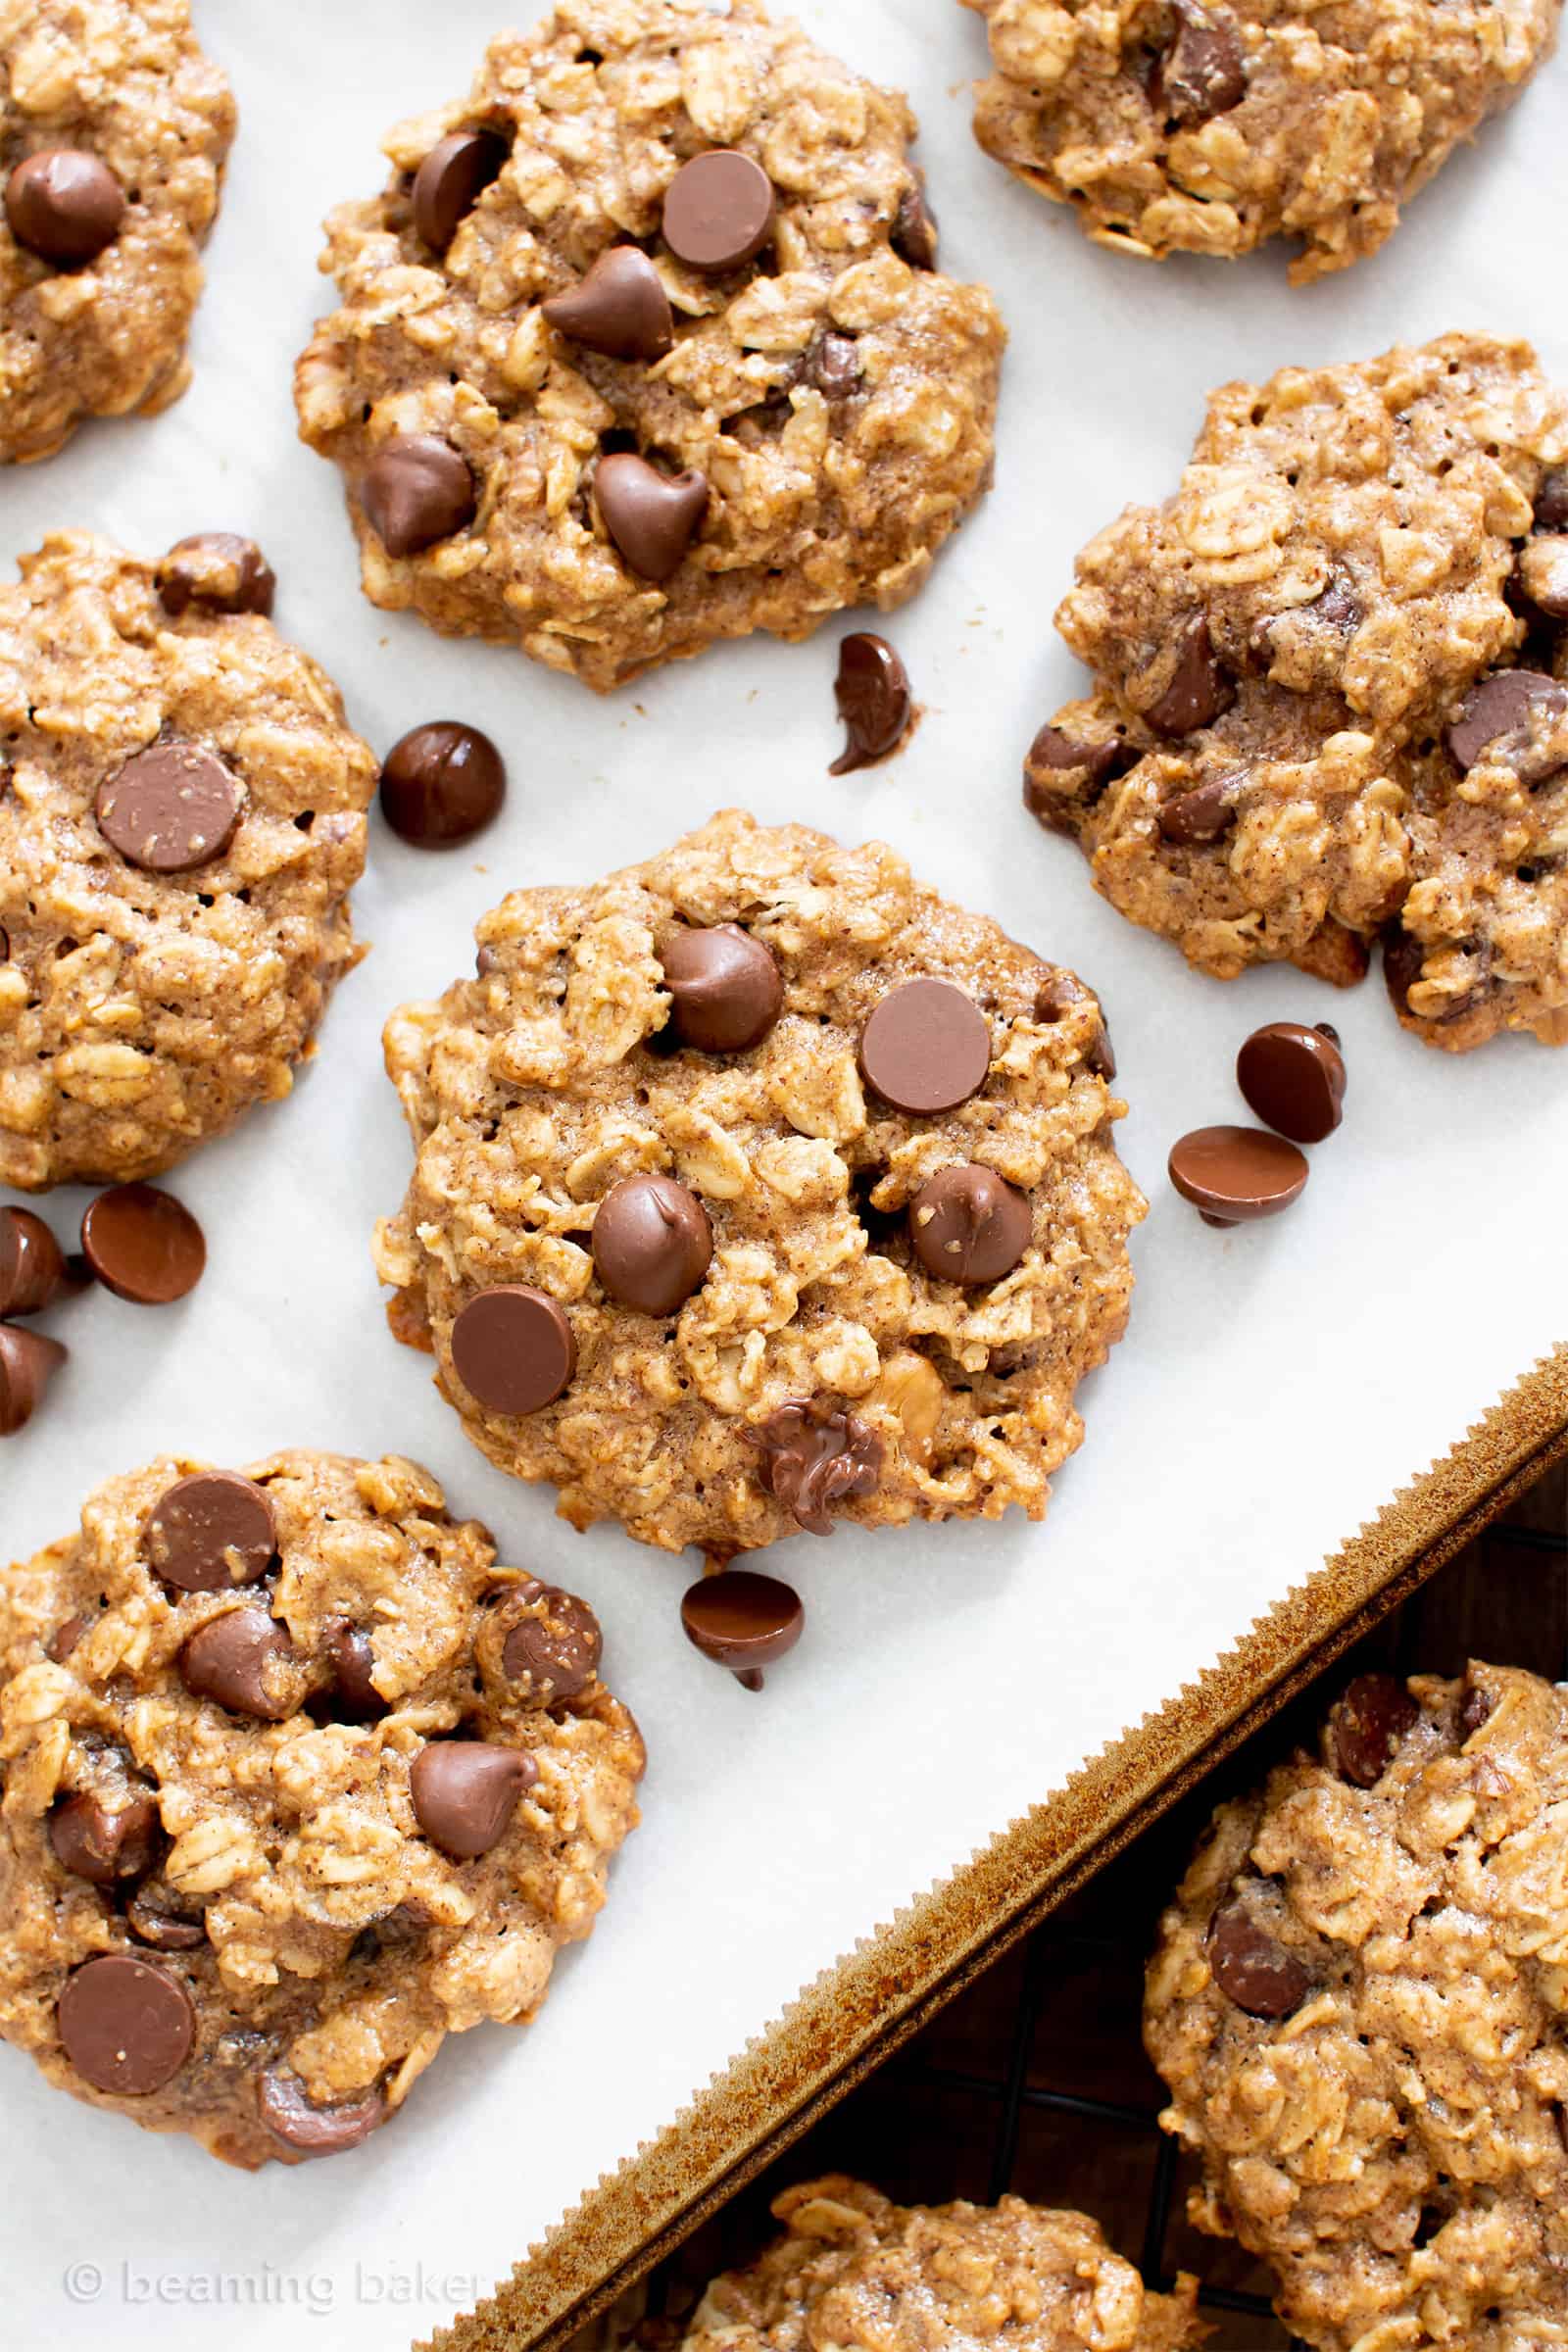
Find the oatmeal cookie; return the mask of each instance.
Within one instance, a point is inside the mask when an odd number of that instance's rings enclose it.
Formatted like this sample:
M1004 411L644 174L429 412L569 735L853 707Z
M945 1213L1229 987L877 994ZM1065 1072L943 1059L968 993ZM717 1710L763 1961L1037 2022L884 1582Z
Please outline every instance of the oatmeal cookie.
M336 980L359 960L347 895L362 871L376 766L322 670L269 624L272 576L254 544L221 533L182 542L155 565L84 533L57 533L21 562L21 583L0 588L0 1182L30 1190L66 1181L117 1181L158 1174L257 1102L286 1096Z
M635 1723L599 1680L600 1629L584 1602L499 1563L486 1529L451 1520L438 1483L417 1465L297 1452L276 1455L242 1474L169 1458L102 1486L84 1504L79 1532L13 1569L1 1592L0 2034L31 2053L53 2083L158 2131L187 2131L228 2163L294 2162L353 2146L392 2116L449 2031L532 2018L544 1998L557 1949L591 1933L611 1857L638 1818L633 1793L645 1760Z
M1224 979L1258 961L1287 960L1343 986L1360 979L1381 934L1389 991L1403 1024L1434 1046L1464 1052L1505 1029L1568 1043L1568 401L1543 378L1528 345L1457 334L1358 365L1284 371L1260 388L1238 381L1217 391L1176 496L1161 508L1130 508L1084 549L1055 625L1095 675L1095 691L1040 729L1025 765L1025 800L1044 824L1077 837L1101 891L1129 918L1175 941L1195 965Z
M435 1351L438 1384L482 1450L506 1471L559 1485L561 1513L580 1528L612 1515L645 1543L727 1556L843 1514L863 1525L1045 1511L1049 1477L1082 1440L1073 1391L1121 1334L1132 1289L1126 1238L1146 1206L1114 1151L1113 1067L1098 1004L1083 984L923 886L884 845L849 850L802 826L766 829L731 810L659 857L591 887L518 891L479 922L478 975L392 1016L386 1057L415 1139L416 1168L402 1210L378 1230L375 1252L398 1337Z
M493 43L468 97L399 126L385 142L395 174L383 196L333 213L322 266L336 277L344 307L319 325L295 374L302 437L343 467L368 597L384 609L412 608L439 631L503 639L604 691L655 664L760 628L796 640L849 605L898 606L920 585L939 547L988 486L1003 326L988 291L938 274L936 227L906 151L916 125L904 100L865 81L750 0L716 14L700 0L564 0L537 28Z
M1200 2155L1205 2173L1190 2208L1199 2227L1238 2238L1276 2270L1279 2312L1295 2334L1324 2352L1403 2352L1441 2343L1475 2352L1528 2352L1568 2340L1568 2052L1561 2030L1568 1976L1568 1692L1522 1671L1472 1664L1464 1681L1359 1676L1328 1717L1316 1755L1297 1754L1252 1797L1221 1806L1165 1919L1148 1982L1146 2039L1173 2096L1163 2123Z
M155 412L180 396L189 380L186 341L203 281L198 252L215 219L236 114L226 77L203 55L191 27L187 0L0 0L0 462L41 459L58 450L84 417Z
M1234 258L1278 235L1300 242L1289 276L1301 284L1374 252L1396 228L1400 208L1486 121L1514 97L1554 47L1561 0L1124 0L1112 7L1082 0L962 0L986 18L994 74L978 87L974 128L982 147L1042 194L1072 205L1092 239L1114 250L1158 260L1176 249Z
M681 2352L808 2352L816 2346L875 2346L882 2352L1178 2352L1200 2341L1194 2279L1183 2277L1170 2296L1146 2292L1135 2269L1108 2249L1098 2224L1077 2213L1037 2208L1012 2195L988 2208L961 2201L936 2208L897 2206L875 2189L842 2176L830 2176L784 2191L771 2208L787 2231L749 2268L713 2279L690 2324Z

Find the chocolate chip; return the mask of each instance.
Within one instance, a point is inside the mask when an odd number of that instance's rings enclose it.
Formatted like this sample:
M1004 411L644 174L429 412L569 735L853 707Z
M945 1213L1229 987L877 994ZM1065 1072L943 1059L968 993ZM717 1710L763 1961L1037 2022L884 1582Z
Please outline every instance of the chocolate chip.
M1307 1181L1308 1163L1298 1148L1282 1138L1259 1130L1233 1126L1216 1126L1195 1131L1178 1140L1169 1156L1169 1177L1176 1190L1217 1223L1232 1224L1252 1221L1280 1213L1299 1196Z
M828 769L833 776L849 773L888 757L901 743L910 722L911 705L909 682L903 661L890 643L875 633L859 632L849 635L841 643L835 692L838 712L847 732L846 748Z
M236 1472L216 1470L189 1474L168 1489L154 1505L146 1522L142 1541L149 1563L165 1584L181 1592L212 1592L253 1584L267 1574L277 1548L273 1510L266 1490Z
M33 1331L0 1323L0 1438L16 1435L28 1423L51 1378L67 1360L67 1349L59 1343Z
M1333 1762L1343 1778L1358 1788L1371 1788L1382 1776L1401 1740L1419 1719L1419 1707L1400 1682L1388 1673L1372 1672L1354 1677L1330 1714L1328 1741Z
M1568 536L1549 534L1537 537L1527 543L1519 556L1517 573L1520 589L1530 605L1552 621L1568 620Z
M909 1206L909 1234L916 1255L929 1272L939 1278L974 1287L999 1281L1018 1263L1032 1239L1032 1216L1028 1199L990 1168L969 1162L942 1169L916 1193Z
M1536 528L1549 531L1568 530L1568 467L1557 467L1546 472L1537 493L1534 505L1534 523Z
M816 1401L791 1401L778 1408L749 1434L763 1454L760 1474L764 1489L791 1513L804 1531L826 1537L832 1532L831 1512L837 1504L871 1494L877 1486L883 1459L882 1441L851 1412Z
M181 1203L158 1188L138 1183L114 1187L99 1195L88 1206L81 1225L81 1250L96 1279L119 1298L134 1304L159 1305L173 1303L187 1296L201 1280L206 1264L206 1243L199 1223Z
M365 1721L380 1718L389 1711L389 1703L371 1680L375 1664L373 1646L368 1633L343 1619L330 1620L326 1630L325 1654L332 1673L335 1691L341 1710L355 1719Z
M367 519L391 557L400 559L416 555L466 528L473 519L477 503L472 475L466 462L451 443L434 434L405 435L384 444L367 466L360 483L360 499Z
M415 176L411 198L415 229L425 245L442 255L484 190L494 182L510 158L510 147L504 139L486 131L459 130L442 137L423 159Z
M1246 95L1248 85L1241 36L1230 12L1196 5L1196 0L1176 0L1178 23L1174 40L1154 69L1150 94L1156 111L1183 128L1200 124L1234 109Z
M498 1637L496 1661L500 1679L513 1694L545 1707L577 1696L596 1673L602 1654L602 1632L594 1613L583 1600L555 1587L537 1586L510 1594L495 1612L492 1631Z
M515 1417L541 1410L562 1395L573 1378L577 1350L570 1322L558 1301L530 1286L508 1285L484 1291L466 1301L453 1324L450 1346L455 1373L472 1396L488 1410Z
M928 204L922 182L916 176L902 193L890 234L893 249L912 270L933 270L937 264L939 232L937 220Z
M77 1612L65 1621L56 1631L46 1645L46 1654L55 1663L64 1663L70 1657L87 1628L89 1620L86 1614Z
M630 570L659 584L670 578L682 563L707 512L710 494L706 474L693 468L671 478L634 453L623 452L602 457L594 476L594 492L605 527Z
M1343 571L1335 570L1319 596L1303 609L1304 616L1348 636L1358 628L1364 616L1364 610L1350 577Z
M1381 936L1384 979L1389 997L1396 1012L1409 1017L1408 992L1421 980L1426 956L1426 946L1410 934L1396 921L1386 926Z
M262 2074L257 2084L257 2107L264 2126L296 2156L306 2159L335 2155L361 2143L385 2122L388 2111L385 2096L377 2087L353 2100L318 2106L310 2099L299 2078L290 2071L271 2067Z
M1347 1077L1345 1064L1337 1043L1320 1030L1288 1020L1260 1026L1244 1044L1237 1058L1237 1083L1250 1110L1266 1125L1298 1144L1320 1143L1341 1124Z
M1491 1695L1467 1678L1461 1697L1458 1716L1461 1739L1467 1740L1482 1729L1493 1713L1494 1703Z
M1305 1998L1314 1982L1304 1963L1250 1918L1240 1901L1234 1901L1214 1915L1207 1936L1208 1960L1215 1983L1230 2001L1254 2018L1277 2022L1293 2013Z
M620 245L604 252L576 286L541 305L546 320L585 348L613 359L653 362L667 354L673 343L673 317L668 297L655 266L637 246Z
M145 2096L166 2086L184 2065L196 2038L196 2014L184 1982L169 1971L128 1954L118 1953L89 1959L70 1976L58 2002L57 2023L64 2055L78 2075L95 2089L122 2096Z
M858 1064L866 1081L890 1106L913 1115L930 1115L950 1110L974 1096L986 1082L991 1058L990 1030L973 1000L961 989L945 981L918 978L888 992L875 1006L861 1030Z
M295 1710L291 1679L277 1671L295 1654L287 1630L260 1607L245 1605L211 1620L190 1637L179 1655L179 1671L187 1690L195 1696L212 1700L231 1713L252 1716L265 1721L281 1721Z
M1471 689L1462 702L1458 716L1446 730L1447 747L1456 763L1465 772L1485 759L1511 766L1524 782L1539 782L1568 763L1568 741L1560 723L1568 708L1568 689L1541 672L1517 668L1493 672Z
M1094 741L1047 723L1037 731L1024 764L1024 799L1026 808L1036 816L1048 816L1069 796L1052 788L1050 779L1069 774L1083 778L1070 797L1093 801L1114 775L1138 756L1117 737Z
M380 805L389 826L404 840L418 847L443 847L470 840L498 814L506 793L506 769L501 754L488 736L462 721L424 723L402 736L385 758L380 776Z
M687 1637L706 1658L749 1679L783 1656L799 1642L806 1618L801 1599L792 1587L782 1581L748 1570L727 1569L693 1584L681 1601L681 1621Z
M862 388L864 381L857 345L853 337L827 331L808 347L800 366L798 380L817 390L829 401L852 397Z
M207 1940L205 1922L201 1917L188 1915L176 1909L167 1887L143 1885L131 1895L125 1910L126 1924L133 1936L152 1948L165 1951L194 1950Z
M772 233L775 210L775 194L767 174L752 158L738 151L722 149L700 154L678 170L665 194L662 213L663 235L672 252L688 266L708 273L721 273L742 267L755 258Z
M620 1180L606 1197L596 1212L592 1233L594 1264L602 1284L612 1298L642 1314L659 1317L672 1315L701 1286L712 1255L711 1226L701 1201L688 1188L662 1174L642 1174Z
M706 928L680 928L669 935L660 953L664 982L672 1000L668 1027L680 1045L708 1054L746 1052L760 1043L777 1021L783 1004L783 983L777 964L765 946L734 923Z
M246 808L246 791L238 778L214 752L192 741L174 737L155 743L132 758L99 787L93 808L99 830L109 845L132 866L158 875L190 872L222 857L234 839Z
M98 157L77 149L59 147L37 151L14 167L5 185L5 207L10 228L18 243L38 257L62 269L79 268L94 261L116 238L126 208L124 192L116 176Z
M79 1791L67 1796L50 1811L47 1823L48 1840L56 1858L66 1870L103 1887L140 1876L149 1868L160 1827L159 1809L150 1796L136 1797L115 1811L88 1792Z
M25 1316L46 1309L66 1282L65 1257L49 1227L35 1213L20 1208L0 1207L0 1317Z
M276 585L274 573L255 541L226 531L192 535L178 541L160 562L157 573L160 600L171 616L178 618L193 605L209 611L231 614L271 614Z
M476 1740L450 1740L426 1744L416 1757L410 1773L411 1799L420 1829L429 1839L455 1860L473 1859L489 1851L506 1833L521 1793L538 1780L537 1766L526 1752Z
M1161 838L1176 847L1208 844L1220 839L1235 824L1237 812L1231 780L1217 777L1161 805L1158 819Z
M1235 686L1214 655L1207 620L1200 615L1191 618L1181 630L1174 668L1165 690L1144 715L1148 725L1162 736L1181 738L1204 727L1230 708L1235 698Z

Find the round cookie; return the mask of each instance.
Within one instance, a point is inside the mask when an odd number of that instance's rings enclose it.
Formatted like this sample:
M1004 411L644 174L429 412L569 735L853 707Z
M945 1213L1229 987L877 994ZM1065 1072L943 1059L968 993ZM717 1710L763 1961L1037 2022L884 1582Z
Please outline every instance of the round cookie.
M1148 1981L1145 2038L1173 2097L1163 2121L1203 2162L1191 2216L1205 2230L1237 2237L1276 2271L1278 2311L1294 2334L1323 2351L1448 2343L1476 2352L1518 2352L1568 2337L1568 2159L1562 2125L1568 2085L1562 2020L1568 1865L1568 1694L1524 1671L1472 1664L1463 1681L1358 1676L1330 1714L1315 1757L1299 1752L1253 1796L1221 1806L1165 1918Z
M136 1180L162 1172L257 1102L286 1096L335 982L359 960L347 896L363 869L375 760L346 723L339 695L316 662L276 634L268 619L272 576L253 544L222 534L180 543L155 566L84 533L57 533L21 562L21 583L0 586L0 1182L31 1191L61 1182Z
M1344 0L1306 8L1291 0L1135 0L1118 8L1060 5L1057 0L962 0L986 19L994 74L978 86L974 127L981 146L1043 195L1071 204L1094 241L1147 260L1182 250L1234 258L1278 235L1300 242L1290 280L1299 285L1374 252L1396 228L1400 208L1533 74L1554 46L1561 0Z
M898 606L920 585L937 549L988 486L1003 328L990 294L936 272L936 229L906 149L916 127L907 108L745 0L717 15L699 0L564 0L537 28L494 41L468 97L398 127L385 142L396 172L384 195L333 213L325 257L344 306L319 325L295 373L302 437L343 468L368 595L378 607L415 610L439 631L504 639L605 691L656 664L759 628L798 640L848 605Z
M1160 508L1130 508L1084 549L1055 625L1095 675L1095 691L1040 729L1025 763L1025 800L1044 824L1078 838L1100 889L1129 918L1175 941L1196 966L1226 979L1252 963L1285 959L1342 986L1361 979L1381 936L1389 990L1402 1023L1431 1045L1461 1053L1507 1029L1568 1043L1568 695L1555 676L1568 671L1568 400L1544 379L1528 345L1454 334L1355 366L1284 371L1262 387L1234 382L1217 391L1176 496Z
M848 851L820 833L725 812L661 856L593 886L516 892L479 923L478 974L392 1016L385 1051L416 1149L404 1207L378 1230L375 1251L397 1336L435 1353L438 1383L486 1455L515 1476L556 1482L563 1515L580 1528L613 1515L643 1542L726 1556L845 1516L863 1525L1045 1511L1049 1478L1083 1438L1073 1392L1122 1333L1132 1287L1126 1238L1146 1206L1114 1152L1112 1067L1098 1003L1078 981L927 888L882 844ZM899 1107L937 1095L950 1108Z
M222 170L236 124L227 78L203 55L191 28L187 0L8 0L0 13L0 463L45 458L59 448L84 417L157 412L183 393L190 377L185 346L202 282L198 253L217 214Z
M830 2176L785 2190L770 2207L786 2232L748 2268L712 2280L687 2328L682 2352L808 2352L816 2346L875 2345L884 2352L1175 2352L1201 2342L1194 2278L1183 2276L1169 2296L1146 2291L1135 2268L1110 2250L1098 2224L1079 2213L1042 2209L1009 2194L992 2208L959 2201L939 2207L899 2207L875 2189L842 2176Z
M633 1824L644 1749L632 1719L598 1680L599 1630L585 1604L499 1562L483 1527L453 1522L431 1475L398 1457L371 1463L304 1452L279 1454L241 1475L170 1458L100 1487L83 1507L80 1532L11 1570L0 1605L0 1716L8 1767L0 1812L0 2034L31 2053L52 2082L155 2130L187 2131L228 2163L294 2162L353 2146L390 2118L447 2034L485 2020L527 2021L543 2001L557 1948L590 1934L612 1855Z

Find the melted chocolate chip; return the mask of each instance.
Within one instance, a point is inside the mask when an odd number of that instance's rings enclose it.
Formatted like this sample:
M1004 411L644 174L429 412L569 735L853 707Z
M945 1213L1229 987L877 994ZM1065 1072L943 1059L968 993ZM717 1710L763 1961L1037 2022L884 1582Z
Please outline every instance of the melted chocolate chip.
M851 1412L813 1400L789 1402L778 1408L750 1434L761 1452L760 1480L767 1492L790 1512L805 1531L824 1537L831 1533L833 1508L875 1492L883 1460L882 1441Z
M1144 715L1149 726L1165 737L1180 738L1205 727L1230 708L1235 698L1235 685L1215 656L1206 619L1199 614L1185 624L1179 636L1174 669L1164 691Z
M1232 828L1237 816L1233 780L1216 777L1192 790L1173 798L1160 806L1158 823L1162 840L1179 847L1212 844Z
M318 2106L311 2100L297 2075L275 2066L262 2073L257 2085L258 2110L264 2125L293 2155L305 2160L338 2153L360 2144L386 2120L388 2110L384 2095L377 2087L350 2101Z
M892 248L910 268L920 270L935 270L938 256L939 233L937 220L927 201L922 181L916 176L906 188L901 196L890 234Z
M166 612L176 619L192 607L232 615L272 613L275 595L275 575L255 541L227 532L209 532L180 539L162 560L157 574L160 600Z
M846 774L885 759L901 744L908 728L912 706L907 672L896 649L883 637L866 631L849 634L841 644L835 693L839 715L847 731L847 745L828 771L834 775Z

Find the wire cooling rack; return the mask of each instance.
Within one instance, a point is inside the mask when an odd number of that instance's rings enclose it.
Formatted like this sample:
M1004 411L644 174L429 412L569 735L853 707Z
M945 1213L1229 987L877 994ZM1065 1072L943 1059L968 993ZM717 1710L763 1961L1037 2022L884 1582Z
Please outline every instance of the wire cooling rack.
M649 2284L648 2315L678 2324L714 2271L750 2261L772 2232L767 2202L785 2184L834 2170L873 2181L900 2202L993 2201L1010 2189L1038 2203L1078 2207L1094 2215L1151 2286L1168 2286L1181 2269L1197 2274L1211 2352L1287 2352L1294 2342L1270 2311L1266 2275L1234 2245L1197 2234L1184 2217L1192 2162L1157 2127L1163 2089L1140 2047L1142 1975L1158 1915L1213 1804L1256 1779L1272 1757L1312 1735L1329 1700L1352 1674L1370 1667L1456 1674L1470 1654L1568 1677L1568 1472L1557 1470L1454 1559L1062 1908L975 1982L658 2268Z

